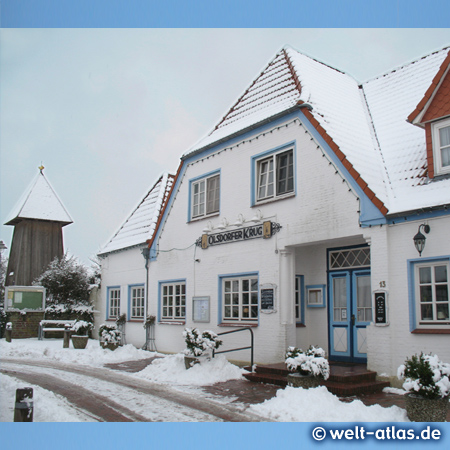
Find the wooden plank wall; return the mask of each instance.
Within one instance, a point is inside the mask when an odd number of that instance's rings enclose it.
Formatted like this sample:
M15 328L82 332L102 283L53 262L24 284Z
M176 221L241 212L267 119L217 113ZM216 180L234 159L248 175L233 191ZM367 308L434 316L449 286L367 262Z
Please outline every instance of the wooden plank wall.
M63 247L62 224L57 222L34 220L23 220L15 226L9 258L5 285L28 286L32 285L32 282L43 273L54 258L63 256ZM12 276L10 272L14 272Z

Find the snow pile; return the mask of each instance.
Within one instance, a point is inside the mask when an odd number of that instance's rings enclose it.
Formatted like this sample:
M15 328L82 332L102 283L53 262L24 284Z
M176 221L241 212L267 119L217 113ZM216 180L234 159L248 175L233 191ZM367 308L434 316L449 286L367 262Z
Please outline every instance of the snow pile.
M136 348L132 345L128 345L120 347L114 351L101 348L98 340L90 339L85 350L74 349L71 344L69 349L63 349L63 339L46 339L42 340L32 339L17 339L8 344L3 338L0 342L0 355L4 358L44 359L49 359L66 363L80 364L99 367L106 363L114 363L133 360L147 359L157 354Z
M156 359L142 371L135 374L135 376L154 382L165 384L203 386L234 379L241 379L244 370L228 362L224 356L217 356L209 361L205 361L200 364L196 364L186 371L183 354L177 354L164 357L165 358Z
M2 407L0 410L0 422L13 422L14 416L16 389L21 388L25 386L33 388L33 422L77 422L96 421L91 417L86 415L76 409L63 397L40 387L23 382L13 377L0 374L0 395Z
M343 403L323 386L311 389L295 388L287 386L284 390L278 390L276 397L266 401L262 404L250 406L248 410L276 421L289 422L359 422L401 422L408 421L406 411L396 406L385 408L378 405L366 406L359 400L355 400L350 403Z

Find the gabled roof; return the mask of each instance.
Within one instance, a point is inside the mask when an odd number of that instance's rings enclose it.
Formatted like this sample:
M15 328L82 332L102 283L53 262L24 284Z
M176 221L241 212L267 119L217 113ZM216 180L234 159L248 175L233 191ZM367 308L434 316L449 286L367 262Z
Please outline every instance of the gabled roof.
M153 238L160 216L163 212L171 191L174 181L174 175L165 173L158 180L149 191L143 199L121 226L119 229L98 254L100 256L113 252L145 244Z
M438 91L442 84L444 80L449 78L450 64L450 50L445 58L425 94L418 104L413 112L409 115L408 120L412 123L421 123L431 104L437 91Z
M40 171L35 177L28 188L19 200L9 215L5 225L15 225L24 219L31 219L58 222L64 226L73 222L73 221L60 199L43 173L43 166Z
M405 65L361 85L349 75L290 48L284 48L272 60L210 133L187 152L183 158L191 156L291 110L299 105L309 105L313 110L301 109L361 188L384 215L404 211L450 203L450 190L441 184L432 184L427 189L425 132L407 122L408 117L426 93L432 81L444 75L442 70L448 62L448 49L441 50Z

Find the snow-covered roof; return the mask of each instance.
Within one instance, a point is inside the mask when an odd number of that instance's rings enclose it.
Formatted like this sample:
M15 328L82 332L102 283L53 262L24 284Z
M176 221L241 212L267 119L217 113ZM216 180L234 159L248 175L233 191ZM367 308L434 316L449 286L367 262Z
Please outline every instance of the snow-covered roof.
M173 174L164 173L158 180L143 199L99 253L101 255L144 244L153 237L160 216L168 199L175 178Z
M66 209L49 182L43 173L43 167L40 171L34 178L27 189L11 211L5 224L8 225L15 225L24 219L32 219L58 222L63 224L63 226L72 223L73 221Z
M383 213L394 213L450 203L450 180L428 182L426 175L425 131L406 121L421 101L449 52L448 47L396 69L385 75L366 82L361 85L351 76L290 48L284 48L272 60L211 132L190 149L184 156L184 159L211 146L288 111L297 105L308 104L312 106L312 111L305 111L306 116L313 119L321 135L331 139L333 151L342 152L347 167L365 192Z

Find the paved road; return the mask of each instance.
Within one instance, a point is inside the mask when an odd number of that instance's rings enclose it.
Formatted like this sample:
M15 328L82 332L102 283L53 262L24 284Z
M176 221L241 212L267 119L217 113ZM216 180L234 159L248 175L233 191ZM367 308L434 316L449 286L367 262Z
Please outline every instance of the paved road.
M73 405L98 421L113 422L176 421L215 421L238 422L256 422L264 419L230 405L219 404L211 400L192 396L169 387L150 382L122 373L103 368L95 368L52 361L41 361L6 358L2 360L0 371L63 396Z

